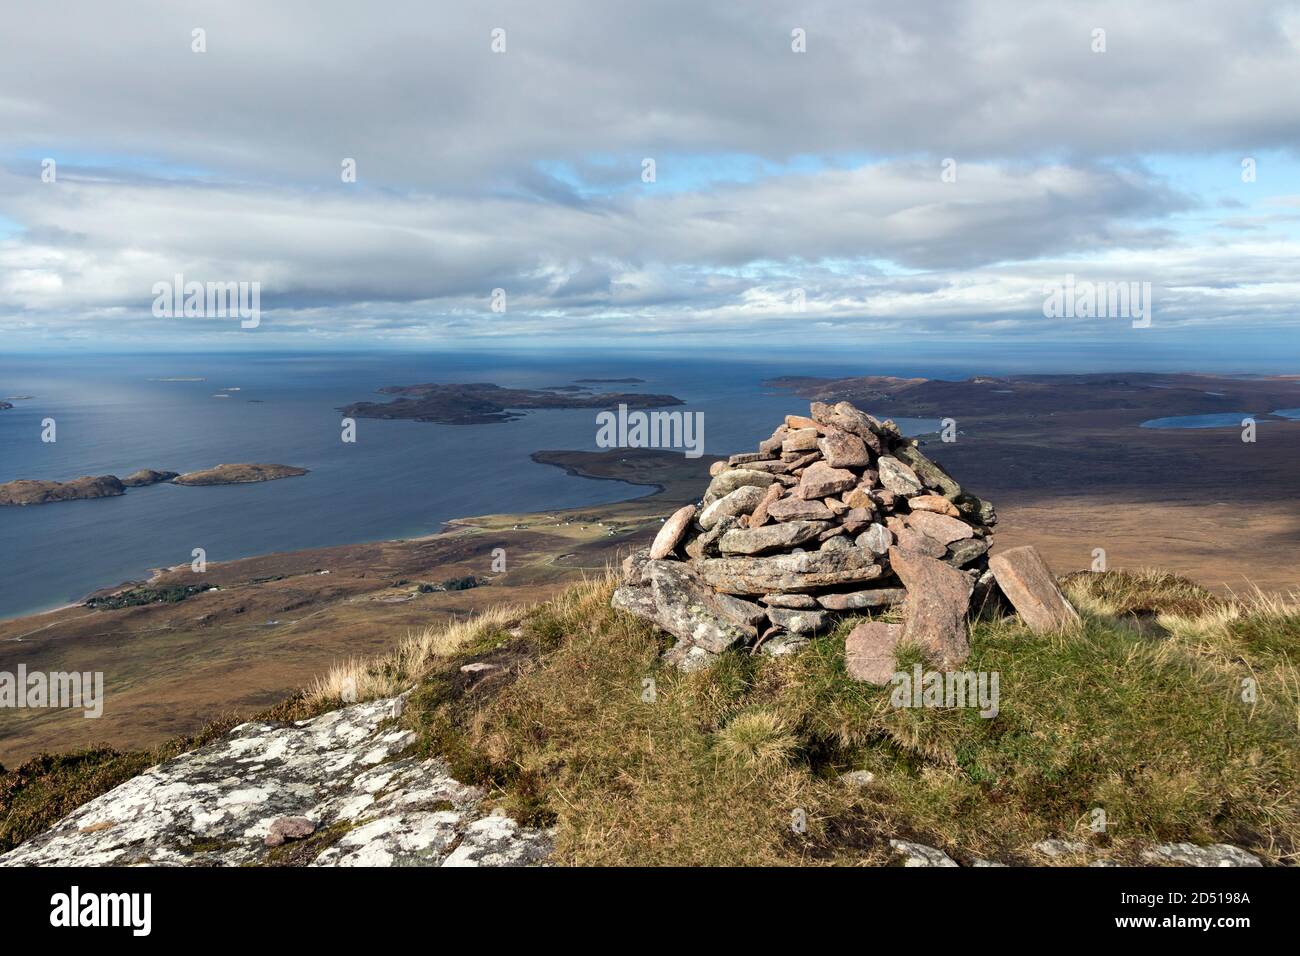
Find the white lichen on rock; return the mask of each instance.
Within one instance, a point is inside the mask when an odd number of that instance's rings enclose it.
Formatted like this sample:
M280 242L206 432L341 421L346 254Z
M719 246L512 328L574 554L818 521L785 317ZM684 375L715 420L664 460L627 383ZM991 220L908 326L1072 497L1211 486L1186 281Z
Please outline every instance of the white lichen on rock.
M295 849L293 841L276 850L265 846L273 822L288 817L307 818L317 828L300 862L315 865L526 865L542 863L550 852L550 832L524 828L508 817L486 814L483 791L456 781L443 761L403 756L415 743L415 733L392 725L397 698L349 706L309 720L288 724L257 722L243 723L219 740L160 764L80 807L49 830L0 857L0 865L240 865L267 862L269 855Z

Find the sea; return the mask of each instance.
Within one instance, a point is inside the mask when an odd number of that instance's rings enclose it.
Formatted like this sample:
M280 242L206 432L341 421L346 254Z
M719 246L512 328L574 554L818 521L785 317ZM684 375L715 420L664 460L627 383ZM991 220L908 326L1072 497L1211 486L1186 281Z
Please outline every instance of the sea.
M670 393L687 403L678 410L703 414L705 455L751 450L787 413L807 411L804 399L760 384L772 375L863 375L862 364L696 360L669 356L544 354L244 353L26 356L0 360L0 397L15 407L0 412L0 483L20 478L67 480L84 475L126 475L142 467L183 472L234 462L280 463L310 469L305 476L255 484L197 487L162 484L130 489L118 497L0 508L0 619L71 604L99 588L148 577L152 569L190 562L193 549L202 547L209 562L331 545L420 536L438 532L449 519L492 513L539 512L623 500L649 494L652 488L576 477L529 459L537 449L597 449L595 410L531 410L512 422L465 426L358 418L355 444L341 441L341 407L360 400L387 401L375 390L391 384L484 382L517 387L565 386L584 378L639 378L638 384L599 384L592 389ZM908 419L899 423L912 433L933 430L939 423ZM54 421L54 442L41 441L49 419Z
M1237 351L1181 353L1165 346L1140 353L1100 343L1093 350L1016 347L1000 341L979 351L929 352L919 348L769 350L756 355L690 351L273 351L119 354L70 352L0 355L0 398L15 407L0 411L0 483L20 478L67 480L84 475L126 475L143 467L183 472L236 462L280 463L310 469L305 476L255 484L199 487L166 484L130 489L121 497L0 508L0 619L76 603L96 589L149 577L152 569L189 563L196 547L212 562L300 549L433 534L451 519L491 513L543 512L624 500L652 493L647 487L578 477L529 459L538 449L596 450L600 430L594 410L528 411L512 422L462 426L359 418L355 444L341 441L341 407L361 400L386 401L376 390L389 385L484 382L530 388L571 385L581 379L641 379L637 384L595 384L593 390L670 393L686 403L675 410L703 414L705 455L752 450L787 413L807 411L806 400L762 382L773 377L887 375L958 379L980 374L1124 369L1276 372L1268 350L1240 370ZM938 420L899 419L904 432L918 436L938 429ZM54 442L42 441L46 420L54 420Z

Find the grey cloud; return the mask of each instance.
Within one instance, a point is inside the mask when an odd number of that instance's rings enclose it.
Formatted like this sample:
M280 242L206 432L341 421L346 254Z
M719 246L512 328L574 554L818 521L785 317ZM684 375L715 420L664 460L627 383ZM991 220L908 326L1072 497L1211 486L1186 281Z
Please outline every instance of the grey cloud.
M1228 5L1165 2L1038 6L1015 1L702 5L684 0L636 5L569 2L468 4L306 2L138 5L10 0L0 50L0 210L24 231L0 240L0 328L25 334L65 322L73 339L106 315L146 335L169 329L147 316L151 284L171 276L261 280L271 335L309 328L326 335L646 335L723 329L757 335L791 327L790 292L804 287L812 320L838 328L921 326L934 330L1030 318L1043 276L1128 260L1171 289L1167 302L1186 321L1213 311L1281 317L1295 283L1286 269L1289 216L1233 215L1200 245L1179 236L1170 219L1200 203L1141 166L1142 154L1300 148L1300 13L1293 4L1259 3L1248 16ZM696 187L673 163L710 158L759 163L814 156L835 161L822 170ZM1214 298L1228 281L1265 286L1234 303ZM508 289L511 314L485 317L492 288ZM661 184L639 183L641 156L657 157ZM39 182L40 156L60 159L59 183ZM489 52L489 29L508 29L508 53ZM360 184L340 183L342 158L356 158ZM808 53L790 52L790 29L807 30ZM207 29L208 53L190 52L192 28ZM940 182L938 163L955 157L958 182ZM1107 53L1090 51L1093 28L1107 30ZM578 187L553 170L574 169Z

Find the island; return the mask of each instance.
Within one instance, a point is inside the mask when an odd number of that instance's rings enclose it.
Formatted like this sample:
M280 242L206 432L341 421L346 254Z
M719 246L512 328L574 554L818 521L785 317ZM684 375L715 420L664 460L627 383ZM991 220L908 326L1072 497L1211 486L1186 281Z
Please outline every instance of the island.
M562 394L546 389L514 389L488 383L453 384L426 383L406 386L388 386L377 390L382 394L399 396L390 402L356 402L340 409L345 416L356 418L405 419L442 424L482 424L506 422L523 417L520 410L543 409L613 409L620 405L642 409L681 405L685 403L675 396L663 394L608 393L596 394Z
M172 483L180 485L199 486L260 482L304 475L308 473L307 469L279 464L240 463L238 464L221 464L208 469L187 473L173 479Z
M183 474L177 472L152 469L141 469L121 479L114 475L84 476L66 482L22 479L0 484L0 506L22 506L55 502L121 496L126 489L166 482L181 485L199 486L259 482L308 474L307 469L277 464L240 463L236 464L220 464L212 468Z
M124 487L139 487L172 480L180 476L178 472L149 469L140 469L120 481Z
M125 486L115 475L83 476L67 482L22 479L0 484L0 506L20 506L60 501L119 496L123 494Z
M10 409L14 407L11 402L4 401L0 401L0 410L5 410Z

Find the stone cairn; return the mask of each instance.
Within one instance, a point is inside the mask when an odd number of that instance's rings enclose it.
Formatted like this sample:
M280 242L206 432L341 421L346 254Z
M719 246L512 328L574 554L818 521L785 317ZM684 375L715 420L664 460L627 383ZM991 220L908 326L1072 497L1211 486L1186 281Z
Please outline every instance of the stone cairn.
M996 515L990 504L967 492L890 421L881 422L846 402L830 405L814 401L808 417L791 415L754 453L737 454L711 467L712 480L700 504L686 505L667 519L650 548L635 552L623 562L624 582L614 593L613 605L648 620L678 639L665 660L687 671L711 665L722 652L742 645L772 655L791 653L843 615L903 605L903 624L863 621L848 638L845 658L852 677L883 685L894 672L894 651L900 640L918 645L934 665L950 669L968 657L967 612L1021 592L1037 623L1050 628L1065 625L1074 614L1034 548L1016 548L988 561ZM1004 576L1013 586L998 588Z

